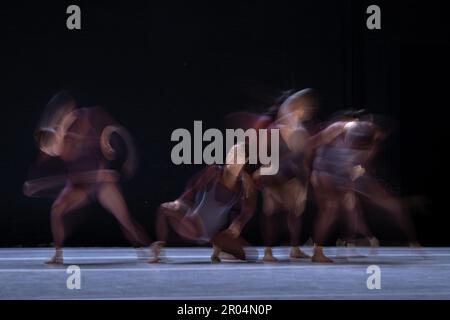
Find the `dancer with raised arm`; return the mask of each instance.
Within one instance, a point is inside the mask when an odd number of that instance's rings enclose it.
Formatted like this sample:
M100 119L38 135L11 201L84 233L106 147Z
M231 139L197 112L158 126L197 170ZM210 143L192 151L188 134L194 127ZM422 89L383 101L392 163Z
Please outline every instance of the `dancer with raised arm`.
M84 108L78 108L75 100L69 93L64 91L55 95L48 104L35 135L38 146L41 152L39 161L39 165L56 158L62 160L66 170L64 174L43 177L26 181L24 185L24 193L29 196L38 196L52 190L60 191L51 208L51 226L56 254L46 262L54 265L63 263L63 245L67 235L63 220L68 213L85 206L92 201L97 201L118 220L127 239L135 246L150 246L150 241L142 227L138 225L130 215L119 185L120 174L130 177L134 174L136 163L136 158L132 140L127 131L116 123L106 111L100 107ZM125 146L125 158L122 162L119 169L113 168L113 164L122 158L119 145Z

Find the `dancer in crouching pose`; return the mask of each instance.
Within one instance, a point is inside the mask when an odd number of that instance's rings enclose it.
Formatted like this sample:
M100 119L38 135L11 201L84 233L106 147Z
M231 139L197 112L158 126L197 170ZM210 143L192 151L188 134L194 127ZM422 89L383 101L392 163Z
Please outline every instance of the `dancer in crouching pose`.
M214 249L211 258L211 262L220 262L219 253L223 251L230 254L239 259L248 261L257 259L257 250L251 249L248 245L240 236L242 229L251 217L255 209L256 203L256 194L251 177L245 170L245 148L243 144L237 144L231 148L227 156L226 165L210 165L198 176L188 184L186 191L175 201L161 204L158 209L156 223L158 242L154 243L155 257L152 262L161 262L161 249L167 240L169 225L182 237L187 240L199 243L211 243Z

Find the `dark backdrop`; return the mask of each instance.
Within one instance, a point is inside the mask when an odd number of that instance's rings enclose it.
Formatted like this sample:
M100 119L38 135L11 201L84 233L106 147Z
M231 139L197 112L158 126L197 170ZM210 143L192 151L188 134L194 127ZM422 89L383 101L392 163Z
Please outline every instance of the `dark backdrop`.
M140 168L135 178L124 184L125 195L133 215L154 235L154 212L159 203L175 198L183 190L185 181L202 166L174 166L170 160L170 134L176 128L192 128L194 120L202 120L205 127L223 127L224 115L237 110L264 111L282 89L316 87L321 97L319 120L342 108L367 108L372 112L385 114L393 119L395 130L383 147L379 160L379 174L400 196L425 196L419 208L413 211L420 241L426 245L450 245L450 237L446 231L449 220L448 215L438 203L445 203L447 163L444 158L446 127L449 39L443 2L383 1L298 1L291 2L270 1L225 1L147 2L75 1L2 3L0 11L2 144L1 169L0 245L48 245L51 241L49 222L50 199L27 198L21 193L22 185L37 154L32 135L45 104L54 93L62 89L71 89L83 106L102 105L134 135L140 154ZM77 231L68 241L68 245L126 245L116 221L95 203L78 214L84 218ZM380 5L382 12L382 30L369 31L365 26L366 7L374 3ZM79 4L82 12L82 30L70 31L66 29L66 9L69 4ZM259 210L245 230L245 235L254 243L260 243ZM384 239L396 239L395 232L388 232L390 222L375 227L375 233ZM315 207L311 202L306 213L310 217ZM308 237L310 224L306 223L304 237ZM433 172L444 185L438 184Z

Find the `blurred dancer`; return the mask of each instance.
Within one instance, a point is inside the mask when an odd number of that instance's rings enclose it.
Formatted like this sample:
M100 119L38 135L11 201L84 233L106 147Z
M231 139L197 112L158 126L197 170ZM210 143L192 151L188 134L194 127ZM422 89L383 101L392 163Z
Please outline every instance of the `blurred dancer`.
M51 189L62 189L51 207L51 225L55 249L55 255L46 262L54 265L63 263L63 246L66 235L66 231L63 221L65 215L96 200L118 220L127 239L135 246L150 246L150 241L144 231L131 217L119 186L120 172L113 168L114 162L120 160L120 144L125 145L126 155L121 168L125 176L131 176L134 172L136 160L131 138L125 129L117 124L103 109L98 107L86 108L78 108L73 97L66 92L60 92L52 98L47 106L36 133L37 144L42 153L40 161L57 157L62 160L66 168L66 174L41 178L27 181L24 185L24 193L29 196L34 196Z
M280 155L280 169L276 175L260 176L260 169L255 172L253 176L258 187L262 189L263 197L264 235L265 249L263 261L275 262L278 260L273 256L272 247L276 231L276 214L286 214L291 246L290 258L309 258L309 256L300 250L299 245L301 225L301 219L306 204L309 173L304 161L304 148L309 134L303 122L310 120L317 107L317 98L315 92L311 89L306 89L294 93L284 98L279 107L272 108L274 116L272 123L268 124L268 129L279 129L280 133L279 149ZM264 117L260 121L268 123Z
M356 180L355 191L359 197L366 199L371 205L381 209L391 217L408 242L411 247L420 247L411 217L407 199L398 197L384 185L380 181L373 173L372 166L373 168L372 160L377 154L381 140L385 139L388 134L387 130L382 128L374 121L373 116L362 116L358 122L361 125L352 126L347 134L347 138L352 145L361 145L363 139L371 143L370 149L370 153L365 162L364 170L358 179ZM366 139L368 136L372 136L371 140Z
M198 176L188 184L186 191L175 201L162 204L159 208L157 214L157 232L158 240L156 244L160 247L155 249L155 258L152 262L158 262L162 259L158 254L167 240L169 225L173 228L178 234L187 240L203 243L212 243L214 250L211 258L212 262L220 262L219 255L221 251L231 254L240 260L253 260L257 258L257 250L251 250L246 243L240 236L241 231L254 212L256 204L256 194L251 177L247 173L244 168L245 164L245 147L241 144L237 144L228 152L226 164L222 166L216 165L210 165Z
M409 220L402 210L401 201L389 195L368 175L367 171L376 152L379 141L386 136L381 129L372 122L359 120L359 112L346 112L339 119L311 138L308 145L309 154L313 154L313 170L311 179L318 208L318 216L316 220L314 233L315 241L314 254L312 258L312 262L333 262L323 254L323 246L326 242L331 230L338 220L343 220L344 231L343 238L348 243L354 242L357 236L361 235L368 238L371 246L377 245L378 241L371 233L363 216L359 202L358 197L364 196L386 209L391 213L410 239L416 238Z

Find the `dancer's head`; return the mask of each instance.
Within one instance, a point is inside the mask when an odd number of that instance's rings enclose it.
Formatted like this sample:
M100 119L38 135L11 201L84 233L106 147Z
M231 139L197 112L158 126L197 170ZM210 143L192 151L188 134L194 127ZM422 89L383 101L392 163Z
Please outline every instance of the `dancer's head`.
M58 153L54 148L61 136L61 130L67 129L67 126L69 122L69 116L77 107L74 97L67 91L61 91L54 95L47 104L35 132L35 139L40 149L44 152L50 155L54 155Z
M291 122L300 122L310 120L318 107L318 97L316 93L313 89L308 88L294 93L287 97L281 105L278 112L278 119L285 119Z
M369 148L373 146L376 142L377 131L375 126L371 123L366 121L354 121L349 123L355 124L348 127L346 131L346 139L347 143L353 147L358 148Z
M248 151L245 143L240 142L231 147L226 156L225 167L231 174L238 177L242 170L245 166L248 160Z

